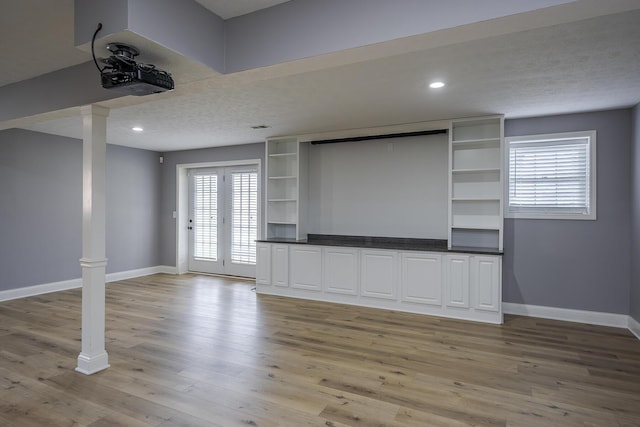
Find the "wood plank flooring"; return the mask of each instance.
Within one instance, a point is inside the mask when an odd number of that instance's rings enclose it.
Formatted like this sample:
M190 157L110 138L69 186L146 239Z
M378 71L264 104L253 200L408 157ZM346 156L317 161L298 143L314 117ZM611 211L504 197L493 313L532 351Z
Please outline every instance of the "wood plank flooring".
M80 347L81 290L72 290L0 303L0 426L310 426L640 426L640 342L626 330L507 315L503 326L488 325L403 313L254 294L252 282L198 275L157 275L107 284L106 346L112 368L89 377L74 371Z

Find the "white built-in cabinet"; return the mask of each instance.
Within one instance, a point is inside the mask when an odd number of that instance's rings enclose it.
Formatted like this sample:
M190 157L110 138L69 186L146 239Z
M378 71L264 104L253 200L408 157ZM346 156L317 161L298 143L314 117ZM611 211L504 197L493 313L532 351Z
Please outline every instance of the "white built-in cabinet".
M271 245L258 242L256 245L256 285L267 284L271 284L272 277L271 276Z
M429 252L308 245L258 242L258 264L268 264L270 268L259 271L257 283L258 293L309 299L389 309L492 323L502 323L501 290L501 255L468 254L449 252ZM269 270L272 276L270 282L263 277Z
M481 253L501 253L503 248L503 116L480 117L449 121L448 179L442 182L448 182L448 252L428 252L313 245L289 242L302 240L307 238L308 142L302 142L296 137L271 138L266 141L266 204L264 237L274 243L262 241L257 244L257 265L256 280L258 293L263 293L399 310L495 323L502 323L501 286L501 256Z
M401 263L402 273L401 277L402 297L403 301L413 302L435 306L442 306L443 282L442 269L442 254L411 252L401 254Z
M305 198L307 193L306 186L307 145L299 142L296 137L272 138L266 141L266 199L267 203L266 210L266 238L282 238L298 240L306 238L306 234L304 226L306 203Z
M271 275L272 275L270 284L281 287L289 287L289 248L287 244L274 244L271 247L270 261L271 259ZM257 262L261 262L259 258Z
M503 245L502 168L503 116L452 120L449 135L449 224L448 237L449 247L481 247L502 251Z
M364 249L360 251L361 263L361 296L366 297L381 298L393 300L397 299L397 287L398 251L374 250Z
M360 271L360 266L359 262L360 256L360 252L358 249L342 247L323 247L323 275L324 291L331 294L339 294L347 296L357 296L359 291Z
M466 309L470 308L470 276L469 274L470 256L461 254L453 254L445 256L445 277L448 284L446 291L446 305L451 308L456 307Z
M472 279L470 285L477 293L474 299L475 303L474 308L478 310L499 311L501 303L501 264L496 262L496 258L492 256L483 256L477 255L472 257L471 256L470 275Z
M321 291L322 283L322 248L317 246L307 245L294 245L289 247L290 253L290 285L292 288L303 289L311 291Z

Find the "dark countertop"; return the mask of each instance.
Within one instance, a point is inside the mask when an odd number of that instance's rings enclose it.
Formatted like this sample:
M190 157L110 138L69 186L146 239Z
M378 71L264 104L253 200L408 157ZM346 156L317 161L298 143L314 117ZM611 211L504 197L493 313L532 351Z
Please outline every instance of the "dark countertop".
M376 249L423 251L441 252L466 253L492 255L502 255L502 252L491 248L465 247L453 247L450 251L447 247L447 240L435 239L402 238L384 237L355 236L335 235L329 235L309 234L306 240L298 240L287 238L272 238L264 240L257 240L257 242L294 244L328 246L352 247Z

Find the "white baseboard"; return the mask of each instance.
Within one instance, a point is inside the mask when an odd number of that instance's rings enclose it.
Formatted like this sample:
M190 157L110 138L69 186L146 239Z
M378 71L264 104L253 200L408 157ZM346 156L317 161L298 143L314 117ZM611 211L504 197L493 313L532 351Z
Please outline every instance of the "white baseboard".
M510 303L503 302L503 312L506 314L511 314L550 319L559 320L598 325L625 328L629 328L629 316L620 314L587 311L571 309Z
M0 302L32 296L82 287L82 278L56 282L0 291ZM149 275L161 273L170 274L175 274L176 268L169 266L156 266L151 267L107 274L105 278L107 283L116 281L123 280Z
M639 340L640 338L640 322L639 322L633 318L634 317L629 316L628 321L628 328Z
M150 267L120 272L106 274L106 282L113 282L117 281L130 279L154 274L162 273L171 274L175 274L175 267L163 266L153 266L155 267Z
M177 267L173 266L159 266L155 267L157 270L155 274L163 273L164 274L170 274L177 275Z
M10 300L43 294L60 291L82 287L82 279L71 279L73 280L62 281L13 289L2 291L0 291L0 302Z

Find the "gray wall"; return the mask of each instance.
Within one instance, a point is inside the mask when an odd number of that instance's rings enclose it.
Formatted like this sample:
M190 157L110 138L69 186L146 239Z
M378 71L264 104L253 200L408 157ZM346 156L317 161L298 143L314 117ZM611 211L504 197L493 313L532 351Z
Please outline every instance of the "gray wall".
M159 153L112 145L107 145L107 205L106 228L106 252L108 259L107 272L125 271L160 265L160 244L159 213L161 205L160 172Z
M630 305L629 310L630 314L636 321L640 322L640 103L633 109L633 134L631 163L632 161L631 198L632 207L631 212L631 237L632 241L631 260L631 282Z
M219 147L214 148L169 152L164 154L164 162L161 168L161 183L162 193L161 208L159 212L159 216L161 231L161 265L176 266L176 227L175 220L172 215L176 208L176 165L210 162L220 162L255 159L260 159L262 170L261 182L264 186L264 163L265 149L264 142L260 143ZM264 201L261 200L261 211L264 212ZM264 199L264 191L262 193Z
M225 71L225 44L224 21L218 16L192 0L164 0L160 2L156 0L136 0L129 2L129 29L143 36L184 56L197 61L221 73Z
M70 139L17 130L0 131L0 290L4 290L77 278L81 276L79 261L81 255L82 197L82 154L80 142Z
M507 302L624 314L629 312L631 244L629 233L631 222L630 189L631 109L512 120L505 122L505 136L514 136L588 130L595 129L597 134L597 221L505 219L503 273L503 301Z
M226 73L230 73L372 44L389 40L426 33L570 2L570 0L530 0L524 1L502 0L484 0L481 7L475 7L476 2L467 0L443 1L389 0L295 0L227 20L226 23Z
M99 73L92 61L80 64L46 74L27 80L18 82L0 87L0 124L4 121L23 118L35 115L93 103L123 96L122 94L112 90L102 89Z
M622 314L628 314L631 276L631 240L629 231L631 226L630 180L631 174L630 154L632 137L632 115L630 109L600 112L510 120L505 121L505 135L512 136L596 129L597 133L597 171L598 175L597 200L598 217L596 221L547 220L505 220L505 249L503 275L503 300L507 302ZM167 153L162 168L162 188L163 193L161 213L162 243L161 264L175 266L175 220L171 217L176 205L175 196L176 164L260 158L264 160L263 143L256 144ZM635 302L638 295L636 274Z
M523 220L506 219L505 224L504 288L503 301L509 302L626 314L630 312L636 319L640 319L640 266L630 261L639 257L640 249L640 106L633 110L618 110L560 116L507 120L504 128L507 136L597 129L598 136L598 219L593 221ZM20 130L0 131L0 290L80 278L79 260L81 253L81 141ZM165 153L163 165L158 164L158 153L109 145L107 152L107 239L108 273L160 265L175 266L175 221L171 215L176 207L176 164L254 159L261 159L264 175L264 143Z
M90 43L99 21L103 26L97 35L96 56L105 56L103 38L126 31L134 33L182 55L197 61L219 72L224 72L224 21L218 16L193 0L112 0L108 1L96 0L75 0L74 9L74 37L76 46ZM143 48L140 58L144 61L159 64L153 57L146 56ZM133 43L138 47L144 46Z
M82 144L79 140L13 129L0 132L0 291L79 278L81 274L80 268L82 224ZM108 273L159 265L158 222L157 215L160 197L160 171L157 153L109 145L107 149L107 241Z

